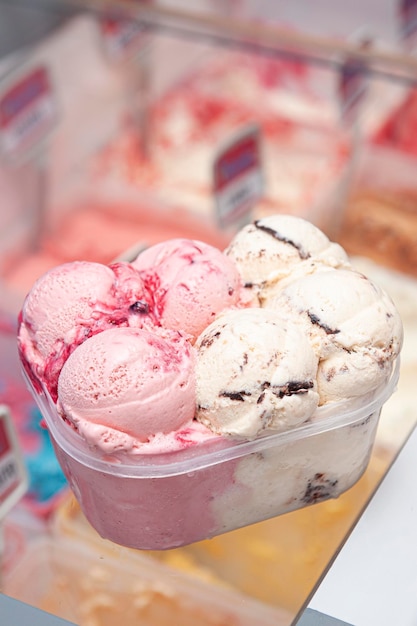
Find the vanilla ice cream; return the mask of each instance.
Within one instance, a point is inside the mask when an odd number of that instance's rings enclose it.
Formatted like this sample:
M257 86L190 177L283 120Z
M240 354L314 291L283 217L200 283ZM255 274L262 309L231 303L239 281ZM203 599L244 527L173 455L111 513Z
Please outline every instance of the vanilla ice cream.
M319 358L317 382L321 405L329 402L356 397L369 392L381 385L391 373L392 364L400 352L403 339L402 323L392 299L380 288L360 272L344 269L329 269L305 276L286 285L266 306L293 313L301 319Z
M319 399L316 382L318 359L302 327L288 318L276 314L273 310L251 308L230 311L218 317L199 337L196 343L197 353L196 375L197 381L197 407L196 418L217 433L252 438L265 431L280 432L301 424L311 417L318 405Z
M234 261L240 273L245 288L261 303L275 292L278 282L284 279L292 278L299 273L312 273L322 267L349 267L348 257L342 247L330 241L322 231L311 223L301 218L288 215L275 215L257 220L241 229L234 237L224 253Z

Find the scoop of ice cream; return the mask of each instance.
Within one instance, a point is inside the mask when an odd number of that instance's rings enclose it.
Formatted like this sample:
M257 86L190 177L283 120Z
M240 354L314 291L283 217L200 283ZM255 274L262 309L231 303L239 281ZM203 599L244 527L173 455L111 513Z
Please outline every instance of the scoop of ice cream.
M299 317L304 321L306 332L320 359L318 373L318 388L320 396L320 404L335 400L340 400L365 394L381 385L391 372L393 360L400 354L403 336L402 323L398 312L390 297L380 288L362 274L354 270L330 269L303 277L287 285L267 306Z
M318 405L316 382L318 360L303 328L287 318L267 309L251 308L228 311L218 317L198 338L195 345L197 349L196 379L197 391L197 409L196 418L216 433L252 438L266 430L279 432L296 426L310 418Z
M109 316L107 312L104 316L95 315L105 328L110 328L116 326L126 326L152 329L157 323L152 304L152 295L148 290L138 270L131 264L127 262L119 262L109 265L115 276L113 293L115 304Z
M180 333L169 331L162 335L147 330L118 327L93 336L75 349L62 368L58 383L58 409L62 416L71 423L89 443L103 448L120 449L131 449L158 433L169 433L178 429L194 417L195 397L194 348Z
M311 223L299 217L288 215L273 215L256 221L243 227L234 237L224 253L234 261L240 273L245 288L262 303L273 294L280 280L285 278L292 279L298 273L312 273L324 266L335 268L349 266L348 258L342 247L336 243L331 242L321 230Z
M196 240L180 239L173 239L155 245L142 252L132 263L135 268L139 270L146 284L153 295L154 311L163 327L184 331L195 339L208 324L212 322L216 315L225 309L239 304L241 295L241 280L235 264L218 249L208 244Z
M132 325L140 325L150 318L148 299L143 282L138 272L127 263L121 263L108 267L99 263L76 261L57 266L38 279L25 299L20 316L18 342L22 360L36 377L45 382L54 399L56 394L56 383L60 369L74 348L90 336L115 325L129 325L131 319Z

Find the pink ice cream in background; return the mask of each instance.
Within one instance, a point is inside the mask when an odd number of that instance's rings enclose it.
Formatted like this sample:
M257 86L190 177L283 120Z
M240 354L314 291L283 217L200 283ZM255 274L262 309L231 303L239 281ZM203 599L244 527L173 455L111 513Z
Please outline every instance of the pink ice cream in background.
M161 326L185 332L194 340L211 321L224 309L240 305L242 282L235 264L218 249L201 241L182 239L173 239L155 245L140 253L131 264L139 271L153 298L153 309Z
M417 91L414 87L409 89L402 100L397 105L387 118L385 118L372 139L377 145L386 146L401 150L415 156L417 153L416 134L415 132L417 124Z
M197 67L167 89L148 109L149 147L142 153L137 131L128 127L98 157L92 175L105 189L123 188L145 189L165 204L187 207L190 212L215 219L215 199L213 195L213 163L222 146L253 123L260 129L263 171L265 184L263 195L254 210L257 216L280 212L305 216L327 210L344 176L351 152L350 139L339 129L338 106L332 72L318 69L305 63L284 59L266 59L259 55L230 50L207 55L197 63Z
M36 250L13 250L13 254L8 255L1 270L5 283L17 302L12 311L18 310L25 295L36 280L49 270L59 265L79 259L107 264L119 255L121 250L128 250L140 241L149 246L173 237L196 239L204 238L207 243L225 248L230 237L216 228L214 224L178 206L160 207L151 206L139 198L123 201L120 190L114 199L107 193L105 198L74 202L64 213L58 224L41 237Z

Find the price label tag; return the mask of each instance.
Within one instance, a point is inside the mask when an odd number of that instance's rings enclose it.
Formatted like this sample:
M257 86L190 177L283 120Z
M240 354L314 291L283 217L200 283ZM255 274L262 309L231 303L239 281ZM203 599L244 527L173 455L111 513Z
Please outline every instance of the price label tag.
M0 406L0 522L12 507L16 504L26 491L27 487L27 474L20 448L9 411L5 406Z
M7 85L1 90L0 101L0 149L6 160L16 163L30 158L34 150L39 149L55 126L57 122L57 105L48 70L44 65L31 69L17 78L7 80Z
M264 193L264 180L262 168L260 132L258 126L254 125L242 131L224 146L220 150L214 162L213 173L213 186L216 204L217 218L220 226L224 227L241 221L243 217L249 214L258 200Z
M146 25L134 20L118 16L112 16L109 15L100 17L100 26L106 53L111 62L117 62L124 61L142 53L148 46L150 39L150 34Z

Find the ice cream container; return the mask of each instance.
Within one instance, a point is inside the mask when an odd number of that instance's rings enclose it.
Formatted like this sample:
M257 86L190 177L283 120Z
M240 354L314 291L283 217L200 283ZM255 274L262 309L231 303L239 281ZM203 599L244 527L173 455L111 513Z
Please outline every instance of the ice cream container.
M262 436L254 440L237 440L227 437L216 437L204 443L171 452L130 456L107 456L90 447L59 415L47 391L31 388L51 436L58 460L86 518L101 536L124 546L140 549L159 550L182 546L322 501L339 496L358 480L368 465L383 404L392 394L398 381L399 363L397 359L388 379L374 392L343 402L334 402L319 408L308 422L289 431Z
M353 487L336 499L327 500L312 507L308 507L227 533L208 540L171 550L155 551L143 551L124 548L101 538L87 521L72 493L60 503L53 516L51 528L54 538L86 543L101 554L115 549L127 560L148 558L157 560L162 565L188 573L194 578L201 578L215 585L227 585L280 609L287 609L295 615L300 608L363 510L389 465L390 457L378 444L378 433L369 465L363 476Z
M59 540L45 537L35 540L25 554L5 579L3 592L12 597L82 626L114 626L118 620L127 626L140 624L144 626L167 626L172 624L210 626L250 626L255 623L264 626L287 626L292 616L286 611L266 605L230 588L201 581L188 574L174 571L146 558L128 559L116 551L104 553L79 541L60 537Z

